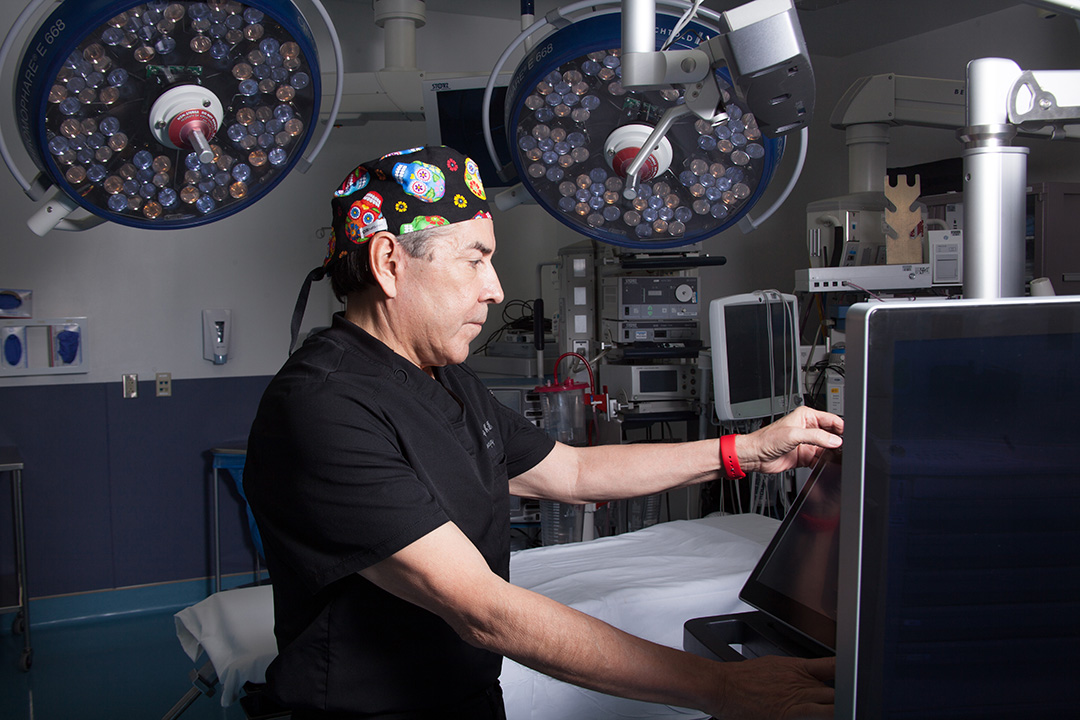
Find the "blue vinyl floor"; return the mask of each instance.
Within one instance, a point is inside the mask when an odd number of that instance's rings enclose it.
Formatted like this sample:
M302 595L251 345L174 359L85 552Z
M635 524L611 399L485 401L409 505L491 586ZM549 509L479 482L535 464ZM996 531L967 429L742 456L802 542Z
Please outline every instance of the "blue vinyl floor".
M184 653L176 637L172 610L123 615L115 619L92 619L31 628L33 656L31 670L23 672L18 666L23 646L23 636L11 634L13 614L0 616L0 718L4 720L135 720L163 718L192 686L189 673L196 666ZM201 694L179 718L183 720L242 720L245 716L239 703L222 709L219 696L207 697Z

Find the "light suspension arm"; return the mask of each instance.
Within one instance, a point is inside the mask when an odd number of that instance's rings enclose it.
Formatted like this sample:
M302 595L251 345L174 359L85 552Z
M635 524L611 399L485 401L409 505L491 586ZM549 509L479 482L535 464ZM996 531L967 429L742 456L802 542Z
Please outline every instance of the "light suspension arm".
M32 183L26 180L18 168L13 159L4 137L2 125L0 123L0 155L16 181L26 194L33 200L40 200L50 183L41 175ZM32 0L17 17L0 47L0 69L6 67L6 62L12 46L30 19L37 14L41 6L51 0Z
M297 169L303 173L307 172L322 149L334 127L342 100L345 77L342 47L334 24L320 0L309 0L315 7L328 31L335 61L335 89L329 117L327 119L325 127L321 135L307 156L301 159L297 164Z
M623 0L623 84L628 89L646 89L674 83L696 83L710 77L717 67L727 66L736 92L755 115L764 134L774 137L808 126L814 106L814 78L794 5L790 0L757 0L721 13L721 32L692 51L655 51L648 39L655 25L655 2L651 0ZM700 104L694 110L702 119L713 120L723 109Z
M740 220L738 225L744 234L754 231L774 214L790 195L800 177L806 161L808 146L808 128L803 127L798 135L799 141L799 153L796 161L796 165L784 189L771 206L755 218L747 214Z
M560 29L570 24L574 15L583 11L602 12L614 12L615 8L623 7L622 0L611 0L596 2L589 0L582 0L556 9L544 17L537 20L518 35L501 54L489 76L482 102L482 125L486 147L495 167L502 167L492 137L490 122L490 107L495 85L503 67L512 55L536 33L545 30ZM686 9L692 8L692 4L686 0L652 0L651 5L654 17L656 4ZM710 23L718 22L720 16L713 11L702 8L698 10L699 16ZM683 51L667 51L676 54Z

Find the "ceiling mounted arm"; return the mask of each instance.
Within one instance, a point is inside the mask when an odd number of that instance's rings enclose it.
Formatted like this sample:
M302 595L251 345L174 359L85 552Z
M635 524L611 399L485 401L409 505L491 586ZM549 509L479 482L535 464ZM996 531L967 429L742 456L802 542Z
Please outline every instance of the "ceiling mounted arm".
M795 8L791 0L757 0L721 13L718 34L689 51L655 50L655 3L651 0L623 0L623 84L627 89L643 90L678 84L691 85L711 78L717 68L726 67L736 94L754 114L766 137L777 137L808 126L813 113L815 92L813 73ZM723 107L701 108L694 110L703 119L719 122Z
M1008 94L1007 109L1009 122L1017 126L1022 130L1035 131L1049 127L1053 138L1078 137L1080 133L1080 71L1053 70L1049 71L1023 71Z

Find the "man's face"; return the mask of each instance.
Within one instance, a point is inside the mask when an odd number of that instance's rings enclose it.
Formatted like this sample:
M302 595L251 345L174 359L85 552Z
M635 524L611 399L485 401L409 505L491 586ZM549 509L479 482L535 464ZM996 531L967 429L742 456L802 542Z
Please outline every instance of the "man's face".
M446 234L431 240L432 259L408 258L398 286L398 293L393 303L395 309L394 332L400 345L398 351L423 368L462 363L468 358L470 342L478 336L486 319L489 305L502 302L504 295L491 260L495 249L495 240L492 221L486 218L452 224Z

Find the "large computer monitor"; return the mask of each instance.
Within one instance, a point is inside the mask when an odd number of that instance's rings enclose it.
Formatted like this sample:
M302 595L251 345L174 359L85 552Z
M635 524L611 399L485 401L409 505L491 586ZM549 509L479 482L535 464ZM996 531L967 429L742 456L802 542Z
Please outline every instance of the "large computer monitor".
M1080 703L1076 671L1080 644L1080 297L859 304L847 313L844 457L842 483L837 625L836 718L998 718L1074 716Z
M489 109L489 117L493 143L502 166L508 168L509 177L505 180L501 178L487 148L482 126L483 98L489 76L483 75L427 79L421 88L425 112L425 121L428 145L444 145L454 148L472 159L478 164L481 178L487 188L509 187L517 182L511 161L504 116L506 89L511 75L503 74L497 79Z
M802 378L799 369L799 339L797 299L793 296L769 290L717 298L710 303L709 318L712 344L715 409L718 418L723 421L758 419L784 415L802 403Z

